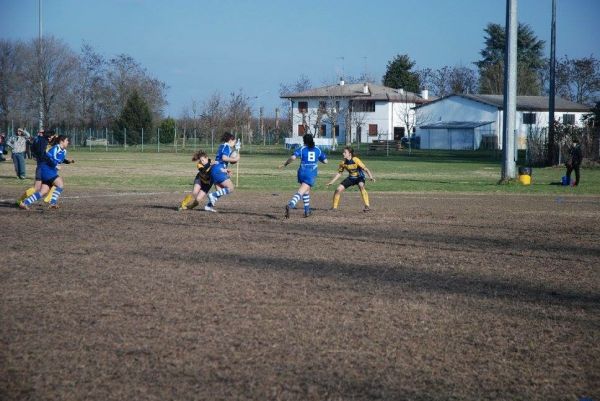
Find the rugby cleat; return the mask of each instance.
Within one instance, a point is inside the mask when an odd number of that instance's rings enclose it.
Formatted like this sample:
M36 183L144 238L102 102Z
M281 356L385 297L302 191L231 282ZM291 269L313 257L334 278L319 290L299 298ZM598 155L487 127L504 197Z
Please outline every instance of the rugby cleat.
M29 206L27 206L24 202L20 202L18 205L19 208L23 210L29 210Z
M287 205L285 207L285 213L284 217L287 219L289 219L290 213L290 207L291 206Z
M216 213L217 211L212 207L208 205L206 205L205 207L204 205L204 210L209 212L213 212Z
M209 193L208 196L209 204L214 206L216 204L217 198L211 193Z
M50 204L48 207L49 210L55 210L59 209L59 205L57 204Z
M363 210L363 212L370 212L372 210L369 206L365 206Z
M304 212L304 217L306 218L310 216L311 216L312 212L312 210L310 209L306 210Z

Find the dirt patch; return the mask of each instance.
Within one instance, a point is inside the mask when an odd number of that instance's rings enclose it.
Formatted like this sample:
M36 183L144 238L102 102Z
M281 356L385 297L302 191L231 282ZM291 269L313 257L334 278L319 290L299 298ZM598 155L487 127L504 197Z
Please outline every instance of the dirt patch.
M600 398L600 244L600 197L385 194L370 193L374 211L364 214L357 193L344 194L340 212L328 211L331 193L319 193L313 197L314 215L304 219L299 208L285 221L282 210L290 195L237 192L219 202L219 213L174 211L181 196L169 193L146 196L110 196L66 191L61 209L52 212L37 206L26 212L1 203L3 253L0 274L0 400L238 399L333 400L559 399ZM3 199L13 196L0 190Z

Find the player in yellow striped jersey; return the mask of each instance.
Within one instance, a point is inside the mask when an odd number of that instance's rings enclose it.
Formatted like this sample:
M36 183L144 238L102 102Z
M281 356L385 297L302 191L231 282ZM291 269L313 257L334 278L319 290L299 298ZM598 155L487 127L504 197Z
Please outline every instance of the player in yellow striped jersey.
M212 185L211 175L210 171L212 166L211 161L208 157L206 152L199 150L193 156L192 161L196 161L197 163L198 172L195 179L192 193L185 196L178 209L179 211L192 209L198 205L199 203L209 192Z
M333 198L332 210L337 210L342 192L347 188L354 185L358 185L364 205L363 211L366 212L371 211L368 194L365 188L365 173L367 174L370 180L374 182L375 179L370 171L362 161L356 156L354 156L354 150L350 147L345 147L343 151L343 160L339 165L338 172L329 183L325 184L328 186L332 185L342 174L345 170L349 174L347 178L342 181L335 191Z

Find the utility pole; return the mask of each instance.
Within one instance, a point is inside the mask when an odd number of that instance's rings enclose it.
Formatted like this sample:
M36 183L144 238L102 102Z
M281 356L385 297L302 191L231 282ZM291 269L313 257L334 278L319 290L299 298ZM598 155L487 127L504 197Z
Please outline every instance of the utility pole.
M555 125L555 78L555 74L556 58L555 54L556 40L556 0L552 0L551 38L550 55L550 63L549 104L549 119L548 136L547 159L547 164L551 166L556 163Z
M39 131L42 131L44 128L44 117L43 96L44 92L42 74L43 70L42 65L42 15L42 0L38 0L39 10L39 27L38 50L38 63L39 85L39 91L40 89L39 98Z
M502 140L503 148L503 158L501 182L505 182L516 178L516 144L515 138L516 134L515 127L516 112L517 66L517 31L518 27L517 12L517 0L507 0L506 21L506 41L504 66L505 64L503 115L503 136Z
M266 135L264 134L263 123L263 108L262 105L259 109L259 127L260 133L263 137L263 146L266 145Z

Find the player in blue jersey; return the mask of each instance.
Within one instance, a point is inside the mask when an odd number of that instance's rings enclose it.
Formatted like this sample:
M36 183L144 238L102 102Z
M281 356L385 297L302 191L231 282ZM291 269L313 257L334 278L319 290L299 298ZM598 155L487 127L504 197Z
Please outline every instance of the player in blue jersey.
M47 158L45 162L40 164L41 189L30 196L20 203L19 207L23 209L28 209L30 205L37 201L47 193L53 185L55 187L54 192L50 201L50 208L58 208L57 201L63 190L64 185L64 181L58 174L59 164L69 164L75 162L66 158L67 153L66 149L69 144L69 137L60 134L55 140L55 145L51 147L46 154Z
M36 160L36 169L34 186L27 189L19 199L18 198L17 205L18 205L36 192L40 191L42 186L41 173L41 166L49 161L47 154L47 151L51 148L51 144L56 138L55 130L41 130L33 141L32 148L32 153Z
M205 207L206 211L216 212L214 207L218 199L233 192L234 186L230 178L230 170L228 169L229 163L235 164L240 160L239 151L240 143L236 139L234 135L229 132L225 132L221 139L223 143L219 147L215 159L216 164L212 166L210 173L212 181L218 189L213 192L208 194L209 203Z
M300 185L299 189L289 201L285 208L285 218L289 218L290 210L294 208L299 200L302 199L304 204L304 216L307 217L311 215L310 202L310 189L314 186L318 173L318 162L327 164L327 155L315 146L313 136L309 134L305 134L303 138L304 146L298 148L279 168L282 169L299 157L301 159L297 174L297 178Z

